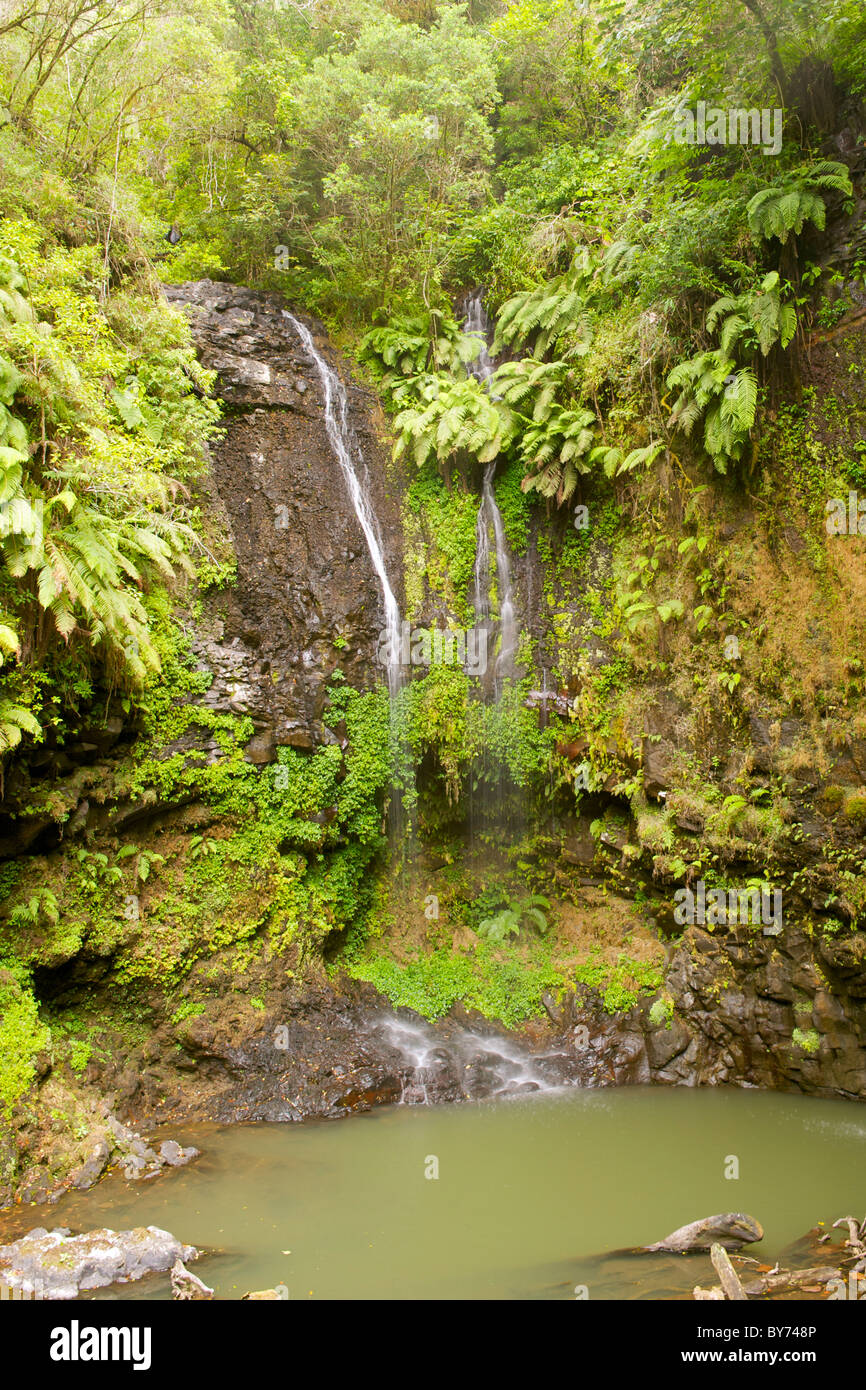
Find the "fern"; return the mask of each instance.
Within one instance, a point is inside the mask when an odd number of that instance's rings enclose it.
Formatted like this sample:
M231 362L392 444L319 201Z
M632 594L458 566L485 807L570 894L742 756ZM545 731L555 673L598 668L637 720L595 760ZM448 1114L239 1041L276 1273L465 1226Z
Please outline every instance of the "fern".
M590 277L589 261L582 255L567 272L534 289L514 296L503 305L498 319L493 346L494 355L507 346L531 343L534 358L541 358L556 344L567 339L569 355L580 356L589 351L592 339L591 321L584 296Z
M482 920L476 930L479 935L494 943L501 943L507 936L517 935L525 924L529 923L541 934L547 934L548 923L546 914L550 907L549 901L543 896L530 894L519 900L507 899L504 906L492 916Z
M25 732L37 737L42 733L42 727L30 710L15 704L6 699L0 699L0 755L10 751L19 745Z
M446 371L461 376L464 368L477 359L481 348L481 341L476 335L463 333L453 316L437 310L422 315L391 318L386 325L370 330L361 341L359 351L361 358L373 368L381 391L393 408L407 406L418 397L430 377Z
M751 453L751 432L754 428L759 400L759 382L750 361L759 356L766 357L777 343L785 350L796 335L797 319L795 306L783 298L783 288L776 271L764 276L757 288L735 296L727 295L716 300L707 313L706 328L719 336L719 348L703 352L673 368L667 377L667 385L680 391L667 422L688 436L702 419L704 446L718 471L725 472L729 463L741 461Z
M171 580L179 569L192 570L188 555L195 539L190 526L178 518L178 485L166 475L141 464L147 444L133 444L133 433L154 444L163 438L167 417L145 391L141 364L136 375L127 374L122 389L111 382L124 379L118 372L86 385L58 334L37 321L22 293L26 283L9 258L0 258L0 340L11 356L0 355L0 563L24 600L19 613L0 625L0 655L7 664L21 659L17 625L34 623L34 612L46 615L59 643L67 645L77 638L98 652L104 664L134 687L160 666L142 596L158 580ZM40 721L12 697L0 705L0 753L17 746L24 734L40 735ZM33 450L22 411L38 408L43 443ZM119 477L111 450L115 440L126 471ZM109 459L104 468L92 455Z
M794 304L782 300L782 288L778 274L773 271L764 277L757 291L744 293L736 297L726 296L716 301L707 313L706 326L710 332L720 329L720 351L727 357L732 357L735 348L750 355L757 349L766 357L777 341L786 349L796 333L797 319Z
M514 433L513 413L505 403L495 400L473 376L459 381L444 373L427 376L420 390L421 401L401 411L394 420L394 427L398 436L394 451L395 459L410 447L417 466L421 465L434 456L441 466L464 450L482 462L489 462L507 447Z
M785 245L790 235L799 236L806 222L810 221L820 230L824 230L826 218L825 194L836 192L847 198L852 196L852 185L846 166L838 162L824 161L804 168L789 175L773 186L760 190L749 202L746 209L750 229L755 235L767 240L775 238Z

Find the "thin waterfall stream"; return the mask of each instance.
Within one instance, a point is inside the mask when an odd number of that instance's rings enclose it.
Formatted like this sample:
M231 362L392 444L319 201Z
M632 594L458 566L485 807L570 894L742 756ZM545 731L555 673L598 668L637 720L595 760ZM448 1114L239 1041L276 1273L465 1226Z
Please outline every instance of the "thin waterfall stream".
M383 596L387 650L387 672L389 691L392 701L400 687L400 615L399 606L389 581L375 514L370 498L360 479L353 460L354 453L363 469L364 463L350 425L346 389L340 377L318 352L309 329L287 311L282 311L296 329L306 352L315 365L323 387L325 427L331 448L341 468L354 509L362 529Z
M487 624L490 618L490 535L493 534L499 606L499 627L500 645L495 668L497 691L501 688L502 680L513 675L517 638L510 559L502 516L496 500L493 484L496 467L495 458L485 465L482 483L481 503L477 521L474 607L478 621ZM494 371L488 348L489 321L479 292L470 300L464 327L465 332L478 337L481 345L478 357L469 369L486 387Z
M366 465L350 423L347 392L342 379L317 350L309 329L289 312L283 309L283 314L293 325L307 354L315 365L323 389L325 426L331 448L340 466L354 510L362 529L373 566L382 591L385 625L385 661L389 695L392 768L400 762L400 731L396 698L402 685L401 648L401 622L399 606L389 581L376 516L369 493L359 475L359 468L366 480ZM391 850L399 849L405 827L402 801L398 792L393 788L387 816ZM381 641L377 647L381 658L383 647Z

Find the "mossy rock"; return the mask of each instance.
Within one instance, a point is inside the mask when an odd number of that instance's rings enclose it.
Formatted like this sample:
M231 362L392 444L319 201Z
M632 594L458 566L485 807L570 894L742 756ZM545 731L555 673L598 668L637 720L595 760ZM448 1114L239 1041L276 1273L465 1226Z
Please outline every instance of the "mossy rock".
M844 788L834 784L828 784L818 793L817 801L819 809L827 816L832 816L838 813L841 808L845 798Z

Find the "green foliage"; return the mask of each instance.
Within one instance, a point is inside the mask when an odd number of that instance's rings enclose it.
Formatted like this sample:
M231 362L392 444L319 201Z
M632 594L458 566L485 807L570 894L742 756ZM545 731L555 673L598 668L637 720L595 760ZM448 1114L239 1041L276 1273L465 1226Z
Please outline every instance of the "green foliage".
M482 919L476 928L478 935L492 943L501 943L510 935L518 935L523 927L531 924L541 935L546 934L548 927L546 912L550 907L549 900L540 895L529 894L519 899L506 898L504 904L493 916Z
M93 1049L92 1043L85 1039L72 1039L69 1043L69 1067L79 1076L83 1074L92 1057Z
M792 1040L795 1045L800 1048L809 1055L813 1055L819 1050L820 1044L820 1034L814 1029L804 1030L798 1027L795 1027L792 1034Z
M407 686L399 695L396 714L398 740L404 740L416 766L433 763L435 780L449 806L456 806L470 790L477 790L485 785L498 787L500 797L504 794L503 780L513 788L540 795L545 783L555 736L552 728L540 729L536 713L523 705L528 682L506 685L495 705L483 703L469 676L459 666L435 664L426 675ZM402 787L405 796L415 787L412 773Z
M481 345L477 337L462 332L452 314L436 309L432 309L422 315L393 317L385 325L370 330L361 340L358 350L360 358L371 366L377 378L379 388L393 409L419 398L428 377L444 372L457 374L476 359Z
M499 508L507 541L512 555L520 559L526 552L530 538L534 498L522 485L522 466L519 459L512 457L494 480L494 490L496 501Z
M599 992L605 1012L612 1014L628 1011L634 1007L640 994L654 994L662 987L663 975L659 968L649 963L630 959L626 953L620 953L614 966L600 959L600 952L596 949L584 964L574 969L574 981Z
M772 272L764 277L756 291L735 296L725 296L716 301L707 314L706 325L708 331L713 332L719 326L720 352L728 357L736 346L741 354L754 355L758 348L763 356L767 356L777 340L785 349L794 337L797 326L796 311L792 303L782 301L782 288L777 272Z
M530 358L514 362L506 362L496 372L491 383L491 391L514 409L516 417L515 429L519 434L518 452L524 468L523 489L536 490L544 497L555 497L558 504L568 501L575 491L579 475L589 472L595 452L595 414L590 410L563 407L555 397L565 389L570 369L566 361L545 362Z
M671 999L660 997L654 1001L649 1011L648 1020L651 1026L655 1028L663 1027L670 1028L674 1010L674 1004Z
M791 172L775 184L756 193L747 206L749 228L755 235L767 240L775 238L785 245L790 235L799 236L806 222L810 221L820 230L824 230L826 217L825 194L836 192L849 199L852 194L852 185L846 166L837 162L823 161Z
M541 996L548 990L562 985L561 976L543 952L528 960L514 953L514 949L504 945L493 949L481 943L471 955L454 954L443 948L419 956L401 965L386 955L372 955L361 958L350 966L350 974L355 978L369 981L396 1007L410 1007L427 1019L433 1020L446 1014L458 1000L467 1008L474 1009L511 1027L542 1012Z
M219 852L219 842L212 837L208 837L201 835L196 835L191 838L189 842L189 851L192 858L204 858Z
M589 259L582 253L567 272L534 289L513 296L502 306L497 321L493 351L498 354L504 347L531 344L534 357L541 359L552 348L562 346L569 355L580 356L588 352L591 341L591 323L584 296L589 279Z
M208 817L173 850L68 838L61 848L63 871L46 887L32 866L8 888L2 931L23 958L69 959L86 941L120 980L177 985L194 963L225 949L239 972L256 949L315 951L340 932L364 933L393 781L421 831L484 805L540 804L565 777L554 720L545 730L524 702L530 681L508 685L495 705L456 667L439 667L405 686L392 712L383 691L353 692L335 678L325 716L347 739L310 753L285 747L265 771L244 758L252 721L214 712L203 699L209 686L173 618L174 595L200 544L189 493L217 416L184 319L166 308L155 281L205 273L279 290L319 313L361 359L396 419L397 456L412 463L405 516L427 547L413 577L428 611L466 622L474 558L478 466L497 461L496 494L514 555L537 544L555 633L582 654L593 633L616 646L622 633L663 635L691 609L698 635L724 626L727 554L712 562L711 527L684 538L678 551L687 585L673 587L660 549L641 557L616 602L602 552L624 525L658 527L658 480L689 475L695 459L674 454L663 423L697 441L718 471L755 463L774 395L815 312L793 239L818 232L852 190L844 165L804 162L824 138L790 117L771 186L767 161L745 148L683 149L669 138L674 111L709 90L737 105L789 102L793 63L818 53L853 100L864 90L866 19L852 0L831 0L808 26L799 8L767 0L773 44L751 4L724 14L704 4L562 0L399 9L376 0L345 6L147 0L140 6L56 2L40 10L16 0L0 63L3 216L0 220L0 753L50 730L62 748L65 719L120 692L142 735L106 796L151 796L208 808ZM544 899L517 895L483 905L488 942L467 956L436 952L402 967L382 956L358 964L394 998L436 1015L458 998L512 1021L533 1012L552 979ZM593 744L584 765L599 779L634 671L623 656L581 677L576 724ZM576 973L616 1012L659 985L660 972L622 956L613 968L595 957ZM498 318L495 350L509 357L485 388L469 371L480 344L459 328L454 305L481 289ZM14 986L12 1062L0 1101L27 1088L39 1024L24 982ZM773 810L734 794L709 818L711 834L774 836ZM541 505L570 503L579 493L592 501L592 545ZM136 888L147 901L146 926L126 935L117 902ZM207 554L198 575L202 590L232 583L233 561ZM47 782L32 794L42 812L68 794ZM712 690L737 695L740 671L723 671ZM819 327L840 321L830 300L817 310ZM168 252L164 229L176 220L183 240ZM857 484L855 425L845 474ZM844 802L851 823L862 819L857 795ZM69 1052L74 1067L90 1055L79 1039ZM799 432L790 459L813 444Z
M59 921L59 907L56 895L48 887L43 887L31 895L27 900L16 904L11 911L10 920L13 927L23 927L32 928L41 926L56 927Z
M178 496L180 485L165 469L173 466L189 474L200 466L203 445L214 424L215 406L200 397L212 379L197 366L185 324L175 314L144 296L120 292L105 305L100 301L96 247L86 245L71 250L51 244L31 219L0 222L0 430L5 441L0 451L0 641L4 656L4 693L0 698L0 752L16 747L25 733L38 738L42 731L42 712L25 702L28 664L50 644L49 664L74 655L83 676L92 670L135 691L159 664L142 595L157 584L172 581L180 568L192 572L189 553L195 542L190 512Z
M786 349L796 333L797 321L794 304L782 300L782 288L777 272L769 272L755 290L735 296L727 295L717 300L706 315L706 330L719 333L720 346L677 365L667 376L667 387L681 389L668 421L688 435L702 418L704 446L719 472L725 472L730 461L739 461L751 453L751 432L755 423L759 394L758 379L749 363L758 353L765 358L776 344Z
M452 477L450 489L443 488L434 465L430 461L421 467L407 489L406 500L408 508L421 521L422 533L418 549L423 551L426 564L426 577L433 593L442 595L452 610L471 621L468 595L473 578L475 563L478 499L476 495L461 488L457 476Z
M494 459L507 447L513 432L512 412L489 394L484 385L471 375L459 380L443 373L426 376L418 389L418 404L406 407L395 418L394 427L398 437L394 452L396 459L410 446L416 465L420 466L434 456L442 468L463 452L483 463Z
M24 1097L35 1076L35 1057L49 1043L50 1033L39 1021L37 1004L28 986L28 982L23 972L3 966L0 970L0 1115L9 1120L18 1102Z

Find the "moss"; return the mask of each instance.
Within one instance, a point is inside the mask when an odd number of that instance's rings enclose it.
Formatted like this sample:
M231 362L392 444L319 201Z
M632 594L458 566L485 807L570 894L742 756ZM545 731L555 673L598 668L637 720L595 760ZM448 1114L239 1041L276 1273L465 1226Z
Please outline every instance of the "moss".
M654 1028L664 1027L670 1030L674 1009L674 1001L663 996L654 1001L649 1011L648 1018L650 1025Z
M495 480L494 493L502 518L507 541L512 554L516 558L522 557L527 551L534 508L538 506L538 494L525 492L521 486L523 470L520 460L513 457Z
M599 992L605 1011L610 1014L628 1011L634 1007L641 994L655 994L661 987L664 978L661 969L649 962L630 959L626 953L620 953L614 966L601 959L597 948L585 963L575 969L573 978L576 984L582 984Z
M792 1040L795 1046L799 1047L809 1055L814 1055L818 1050L820 1046L820 1035L815 1029L803 1030L798 1027L795 1027L792 1034Z
M470 588L474 575L476 543L476 527L479 502L477 496L463 488L457 475L451 480L450 488L444 488L434 466L428 463L414 478L407 491L407 507L420 523L424 544L426 578L433 594L442 598L461 621L472 621L473 612L470 602Z
M48 1045L50 1038L49 1030L40 1022L37 1004L32 992L28 975L18 965L0 969L0 1113L9 1118L14 1108L31 1086L36 1074L35 1060L38 1053Z
M87 849L64 848L46 859L35 859L4 905L0 942L22 964L55 966L74 957L84 947L110 961L114 984L156 986L171 995L197 963L224 952L239 976L265 949L307 957L319 953L326 938L365 918L371 894L372 870L383 848L382 804L391 776L387 696L375 691L363 694L335 685L326 719L345 724L348 748L328 744L312 754L281 748L277 765L260 770L242 757L248 722L224 716L209 725L222 739L223 757L209 763L186 755L160 757L165 742L189 724L188 689L198 689L202 674L192 669L183 642L167 621L158 627L165 646L165 681L149 696L145 735L116 778L127 794L166 803L183 796L204 804L211 835L196 835L194 823L181 833L158 834L146 845L105 836ZM43 911L48 882L53 886L50 914Z
M435 950L400 964L387 954L372 954L353 963L349 973L355 978L369 981L397 1007L410 1007L426 1018L433 1020L444 1015L458 1002L510 1027L542 1012L541 996L547 991L561 987L564 982L561 972L552 964L544 943L539 943L529 958L506 946L493 949L481 944L470 954L456 954L446 948Z

